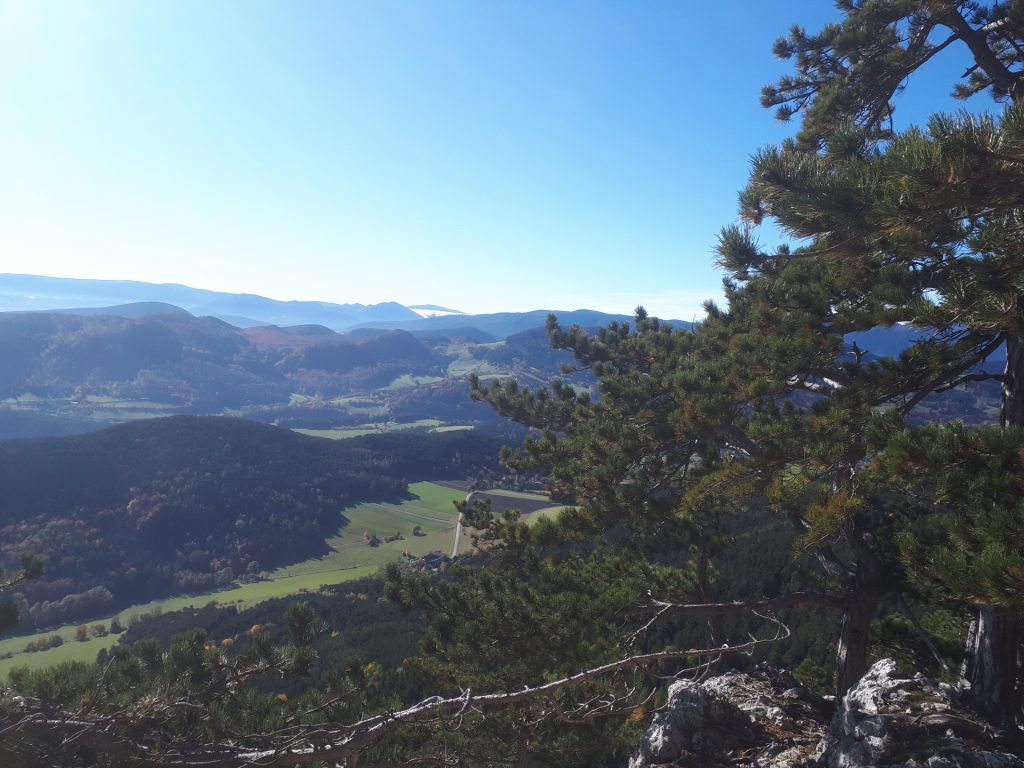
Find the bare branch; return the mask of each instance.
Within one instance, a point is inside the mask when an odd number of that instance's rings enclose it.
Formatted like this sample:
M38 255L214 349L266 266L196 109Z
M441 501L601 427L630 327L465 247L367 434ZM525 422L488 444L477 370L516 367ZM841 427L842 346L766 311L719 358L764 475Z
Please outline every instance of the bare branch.
M707 649L670 650L629 656L555 680L516 691L475 695L469 689L454 697L431 697L403 710L368 717L348 725L326 724L292 726L272 734L216 744L172 744L159 749L129 734L140 722L124 715L95 718L72 715L57 717L34 710L0 720L0 753L24 754L24 744L12 749L12 742L28 738L53 743L60 750L82 746L98 750L116 759L117 764L142 768L225 768L299 766L350 759L396 729L408 725L461 716L469 707L479 711L544 699L562 690L625 669L641 669L675 660L701 660L700 668L728 654L752 652L757 647L789 637L789 628L771 616L752 611L776 627L771 637L753 637L742 643ZM617 710L621 704L621 696L592 699L597 717ZM584 716L586 702L569 711L578 717ZM735 604L719 604L723 613L737 610ZM693 606L672 606L672 610L686 610ZM778 602L764 601L766 609Z

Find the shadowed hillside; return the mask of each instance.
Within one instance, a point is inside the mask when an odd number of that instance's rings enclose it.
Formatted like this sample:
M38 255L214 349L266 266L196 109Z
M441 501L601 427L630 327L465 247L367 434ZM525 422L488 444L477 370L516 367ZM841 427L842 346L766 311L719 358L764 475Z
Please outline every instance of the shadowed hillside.
M79 436L0 442L0 485L5 491L0 513L0 540L4 559L12 563L22 551L31 550L49 556L45 577L24 587L29 603L64 601L64 606L37 612L38 624L67 620L98 606L84 604L91 600L119 604L227 584L239 575L324 553L324 540L342 525L341 509L358 502L401 498L409 481L438 477L466 477L481 466L493 467L500 441L470 432L393 435L383 444L374 436L338 442L309 437L286 430L243 420L212 417L173 417L147 420Z

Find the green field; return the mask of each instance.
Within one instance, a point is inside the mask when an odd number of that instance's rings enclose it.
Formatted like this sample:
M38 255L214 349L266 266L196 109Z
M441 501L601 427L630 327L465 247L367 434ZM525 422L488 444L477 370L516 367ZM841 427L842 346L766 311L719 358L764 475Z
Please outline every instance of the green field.
M568 507L561 505L543 508L524 516L523 520L528 526L532 526L542 519L555 519L561 511Z
M376 401L371 395L360 395L339 397L328 399L297 393L290 393L288 405L292 407L303 406L309 404L313 404L321 406L333 406L353 414L358 414L368 417L379 416L387 413L387 407Z
M471 353L466 352L450 363L447 369L447 373L450 378L463 378L472 372L484 379L489 380L494 379L501 380L513 377L523 382L539 385L545 385L549 383L547 379L522 370L514 370L508 367L496 365L488 361L475 358Z
M443 423L436 419L421 419L413 422L384 422L376 424L366 424L353 427L343 427L328 429L313 429L297 428L292 431L307 435L332 439L345 439L370 434L376 434L418 428L428 428L432 431L443 431Z
M483 377L501 377L510 375L508 370L494 365L489 362L476 359L471 353L464 351L460 356L449 364L447 371L448 376L454 378L461 378L473 372Z
M246 608L268 599L317 590L323 585L335 584L371 575L383 564L398 559L405 550L418 556L434 550L451 551L457 516L452 501L464 498L465 492L422 481L408 486L410 498L397 504L365 503L341 511L348 523L337 535L326 541L331 550L325 555L267 573L264 580L242 584L220 591L155 601L127 608L116 614L83 622L89 625L100 623L107 625L115 618L127 625L133 616L157 610L167 612L204 606L214 601L220 604ZM0 678L16 666L43 667L71 660L92 660L100 649L110 647L118 641L114 635L79 642L74 640L75 623L49 631L0 639L0 655L13 654L10 659L0 659ZM60 634L65 642L60 647L37 653L23 653L25 645L38 636ZM364 536L364 531L381 538L400 532L404 538L370 547ZM414 536L412 532L417 525L424 535Z
M313 429L297 428L292 431L311 436L337 440L361 436L369 434L377 434L382 431L376 427L368 426L360 426L362 427L323 429Z
M409 485L409 491L413 498L397 504L379 503L366 503L344 510L343 514L349 522L337 535L327 541L331 551L323 556L280 569L268 575L273 579L304 574L313 574L360 566L377 566L395 559L406 550L417 556L435 550L450 551L457 517L452 501L465 498L465 492L425 482ZM382 538L401 532L403 539L372 546L367 545L364 533ZM413 528L420 526L423 535L413 536Z
M533 526L540 520L544 518L556 518L561 511L567 507L558 503L529 512L523 512L521 519L529 526ZM486 491L489 496L519 499L530 501L550 501L549 496L542 494L500 489Z
M420 376L415 376L408 374L404 374L391 382L388 386L384 387L385 390L390 391L412 387L425 384L437 383L444 380L443 377L426 375Z
M172 415L181 411L181 406L169 403L145 400L133 400L97 395L88 395L80 399L74 399L66 397L50 398L43 398L31 393L25 393L19 396L0 400L0 405L9 410L42 414L69 416L102 424L114 424L133 420Z

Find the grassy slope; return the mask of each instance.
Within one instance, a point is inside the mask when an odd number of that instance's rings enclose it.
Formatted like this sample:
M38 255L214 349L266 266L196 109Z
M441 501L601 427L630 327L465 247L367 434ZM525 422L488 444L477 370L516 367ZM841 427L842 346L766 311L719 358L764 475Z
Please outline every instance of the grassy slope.
M364 425L356 427L343 427L327 429L315 429L297 428L292 431L311 436L332 439L343 439L370 434L376 434L384 432L426 427L434 431L441 428L442 422L436 419L421 419L413 422L388 422L377 425ZM472 427L465 426L459 429L467 429Z
M450 551L456 523L456 513L451 501L464 498L464 492L422 481L408 486L412 498L399 504L364 503L343 511L349 523L337 536L327 540L333 551L326 555L279 569L266 575L266 580L244 584L220 591L155 601L125 609L118 614L88 621L89 625L100 623L107 625L115 617L125 624L135 615L156 610L167 612L205 605L212 601L244 608L271 598L317 590L321 585L339 583L373 574L382 564L397 559L406 548L418 556L433 550ZM43 667L71 660L91 661L99 650L116 644L117 637L113 635L81 642L74 641L75 625L71 624L46 632L0 639L0 654L13 653L12 659L0 659L0 678L15 666ZM66 642L58 648L32 654L22 653L28 641L38 636L60 634ZM404 539L374 547L368 546L363 537L363 531L372 531L380 537L402 532ZM413 537L412 530L418 524L426 535Z
M112 397L89 395L80 401L69 398L43 398L31 393L26 393L16 397L0 399L0 406L12 410L43 414L47 413L63 415L95 422L99 424L116 424L138 419L155 418L169 415L182 411L181 405L145 400L124 400Z

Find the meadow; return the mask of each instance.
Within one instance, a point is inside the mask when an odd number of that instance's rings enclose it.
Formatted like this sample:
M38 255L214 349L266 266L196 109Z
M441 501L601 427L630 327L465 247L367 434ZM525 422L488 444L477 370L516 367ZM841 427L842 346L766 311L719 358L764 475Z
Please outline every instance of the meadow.
M410 422L396 422L392 421L360 425L352 427L343 427L319 429L295 428L293 431L310 436L339 440L371 434L376 434L413 429L424 429L430 432L443 432L467 430L473 429L473 425L446 425L441 420L425 418Z
M148 400L126 399L97 395L87 395L78 399L67 397L46 398L30 393L25 393L18 396L0 399L0 407L13 411L29 413L60 415L99 423L103 425L114 424L137 419L153 418L175 414L184 411L182 405Z

